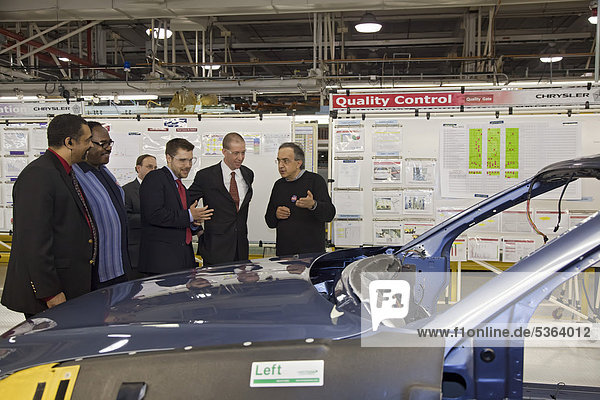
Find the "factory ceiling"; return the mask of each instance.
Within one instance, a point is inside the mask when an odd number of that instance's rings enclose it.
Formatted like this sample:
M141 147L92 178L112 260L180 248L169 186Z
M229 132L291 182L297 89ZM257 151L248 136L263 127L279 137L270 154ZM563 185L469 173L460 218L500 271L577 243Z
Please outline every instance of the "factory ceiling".
M323 100L330 88L404 86L426 83L469 82L501 85L522 80L545 82L569 79L588 79L594 72L594 41L597 26L587 21L595 2L583 1L481 1L473 0L401 1L339 1L305 2L294 0L215 1L171 0L36 0L24 2L0 0L0 96L16 89L32 94L62 86L83 94L101 91L127 93L151 91L165 97L183 87L199 92L236 96L292 95L312 103L318 95ZM376 33L359 33L353 26L369 11L383 27ZM153 39L146 32L153 27L171 31L169 39ZM561 61L550 63L539 62L542 55L563 57Z

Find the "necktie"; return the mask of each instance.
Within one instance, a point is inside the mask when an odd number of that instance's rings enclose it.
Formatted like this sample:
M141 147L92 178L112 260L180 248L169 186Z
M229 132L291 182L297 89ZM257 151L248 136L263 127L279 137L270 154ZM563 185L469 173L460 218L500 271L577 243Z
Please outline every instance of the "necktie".
M240 200L239 195L237 184L235 177L235 172L231 172L230 187L229 191L232 198L233 199L236 206L236 210L239 211L239 204Z
M179 179L176 180L178 192L180 197L183 208L183 209L187 210L187 204L185 188L182 183L183 182ZM190 244L192 240L192 235L190 227L186 228L186 244Z
M98 234L97 229L93 221L91 214L79 183L73 171L70 173L74 187L79 198L82 203L85 213L85 217L89 227L92 234L93 242L93 255L92 259L96 262L98 250Z

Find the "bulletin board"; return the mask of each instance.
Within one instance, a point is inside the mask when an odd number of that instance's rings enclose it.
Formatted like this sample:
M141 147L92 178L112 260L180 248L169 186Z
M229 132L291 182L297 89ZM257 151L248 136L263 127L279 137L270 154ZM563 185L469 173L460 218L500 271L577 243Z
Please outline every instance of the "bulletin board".
M493 113L457 113L431 116L383 113L347 114L330 120L330 178L334 180L331 193L338 212L332 226L332 241L338 247L387 244L396 245L407 243L435 225L491 195L530 177L542 168L554 162L576 157L600 153L600 140L596 132L600 119L599 114L581 114L505 115L497 118ZM470 257L488 261L518 260L525 252L542 244L541 238L530 230L523 205L470 228L453 248L453 260L465 260ZM554 237L600 208L599 184L588 180L570 184L562 204L563 212L561 226L557 232L553 231L557 221L557 199L562 188L532 202L533 217L540 229L550 236Z
M246 156L244 164L254 171L253 195L250 205L248 221L248 237L251 242L275 243L275 230L268 228L264 220L264 216L273 184L280 177L275 161L279 144L292 140L292 118L287 116L265 116L221 117L203 116L201 120L196 117L183 117L123 118L97 118L93 116L84 116L87 120L100 122L108 129L114 143L110 160L107 166L115 176L121 186L136 178L135 163L138 156L145 153L156 156L159 168L166 165L165 152L165 145L168 140L177 137L184 137L195 145L194 154L198 159L184 183L189 188L198 169L214 165L222 160L221 143L225 134L234 131L240 133L246 141ZM47 138L46 131L48 119L34 122L12 122L0 128L0 173L1 177L0 196L0 230L11 230L12 208L12 187L22 169L47 149ZM316 135L312 140L316 143Z
M291 141L292 135L291 116L264 116L261 120L260 116L234 117L202 117L201 121L195 117L159 118L125 119L95 119L110 129L110 134L115 143L110 161L107 166L115 175L120 184L123 185L135 179L135 162L138 155L147 153L156 156L159 169L166 165L165 146L170 139L177 137L185 138L195 145L194 154L198 160L183 183L189 188L198 170L218 163L223 159L221 143L224 136L233 131L240 133L246 142L246 156L243 164L254 171L253 195L250 205L248 221L248 237L251 242L275 243L275 230L268 228L264 220L264 216L273 184L280 176L275 163L278 146L284 142Z

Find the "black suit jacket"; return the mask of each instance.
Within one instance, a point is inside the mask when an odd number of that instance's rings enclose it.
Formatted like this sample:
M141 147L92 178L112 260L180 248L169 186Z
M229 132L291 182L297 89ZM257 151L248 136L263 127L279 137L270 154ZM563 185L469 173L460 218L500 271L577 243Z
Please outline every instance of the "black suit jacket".
M128 246L131 264L134 269L137 269L139 262L139 258L141 235L141 220L140 197L139 191L140 187L140 184L137 178L122 187L125 195L125 208L127 213L128 227Z
M237 213L235 204L228 190L224 185L221 163L205 168L197 172L193 183L189 188L188 193L192 201L202 198L205 206L214 209L214 213L210 220L204 222L204 234L199 237L198 252L202 257L205 265L211 265L241 260L248 260L249 246L247 235L247 223L249 204L253 194L252 186L254 175L251 169L242 165L240 169L243 177L248 186L248 191Z
M141 224L142 229L138 270L142 272L155 274L172 272L196 267L192 244L185 244L186 228L190 227L189 212L182 205L175 180L167 166L157 170L149 172L145 177L140 187ZM191 203L188 195L186 199L188 207Z
M67 300L85 294L91 290L92 273L93 241L90 229L85 217L85 211L69 176L56 156L49 151L32 162L22 171L13 187L13 236L11 253L1 303L12 310L30 314L34 314L47 309L44 299L64 292Z

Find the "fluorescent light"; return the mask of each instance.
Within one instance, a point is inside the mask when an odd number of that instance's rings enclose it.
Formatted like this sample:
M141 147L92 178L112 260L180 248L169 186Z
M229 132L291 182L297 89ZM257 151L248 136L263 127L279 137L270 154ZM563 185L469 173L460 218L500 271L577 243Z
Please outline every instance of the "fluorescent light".
M551 56L547 57L540 57L540 61L543 63L552 63L561 61L564 58L561 56Z
M144 94L140 94L136 95L119 95L119 99L122 100L154 100L158 99L158 95Z
M206 70L217 70L221 68L221 65L215 64L211 64L213 65L203 65L202 67Z
M367 12L361 18L359 22L355 25L355 29L360 33L375 33L381 30L382 26L380 23L378 23L374 15Z
M65 62L70 62L71 60L67 57L58 57L58 60Z
M158 95L152 94L142 94L120 95L101 95L95 94L91 96L83 96L84 100L91 101L95 103L98 101L102 100L106 101L111 100L115 101L115 96L119 101L126 100L154 100L158 99Z
M166 38L169 39L172 35L172 31L168 29L160 28L154 28L154 38L157 39L165 39L165 30L166 32ZM147 28L146 32L148 36L151 36L152 28Z
M39 100L37 96L0 96L0 101L31 101L35 100L35 101Z

